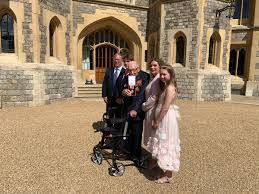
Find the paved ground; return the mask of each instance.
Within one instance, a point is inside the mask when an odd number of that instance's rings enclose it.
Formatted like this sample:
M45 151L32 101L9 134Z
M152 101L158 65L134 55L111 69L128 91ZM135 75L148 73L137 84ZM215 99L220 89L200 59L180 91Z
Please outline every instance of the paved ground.
M231 98L232 98L231 101L233 103L246 104L255 105L259 105L259 97L255 97L238 95L232 95Z
M92 124L100 120L104 107L103 103L99 101L87 101L73 100L45 106L29 108L12 108L0 110L0 193L83 193L217 193L258 193L258 150L259 106L231 103L178 101L181 111L182 119L180 123L182 150L180 172L173 174L173 184L158 185L153 182L152 176L158 172L140 171L133 166L128 166L123 177L112 177L108 175L109 164L105 161L100 167L90 162L90 155L93 147L100 139L100 134L94 132Z

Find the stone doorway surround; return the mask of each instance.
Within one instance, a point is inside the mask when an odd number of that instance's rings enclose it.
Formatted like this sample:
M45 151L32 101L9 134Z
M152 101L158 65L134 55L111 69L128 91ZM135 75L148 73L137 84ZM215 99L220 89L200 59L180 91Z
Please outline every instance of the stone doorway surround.
M78 27L76 30L75 35L73 39L74 45L78 45L73 49L74 60L71 64L76 64L77 74L78 83L85 83L86 80L93 80L93 83L96 83L95 74L95 65L93 70L82 70L82 50L83 42L86 37L93 32L106 27L119 34L129 43L129 49L135 60L140 64L142 69L146 70L146 65L144 59L145 51L147 47L147 44L144 37L142 32L139 29L139 23L136 18L131 16L127 13L123 13L113 10L108 9L106 10L96 10L96 14L84 14L80 15L84 18L84 23L76 26ZM127 23L123 22L127 20Z

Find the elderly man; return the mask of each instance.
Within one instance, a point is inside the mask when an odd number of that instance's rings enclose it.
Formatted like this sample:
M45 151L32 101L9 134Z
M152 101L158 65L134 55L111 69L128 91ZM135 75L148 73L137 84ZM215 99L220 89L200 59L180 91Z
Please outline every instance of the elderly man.
M148 84L149 80L149 75L140 69L138 64L134 61L130 61L128 64L128 69L129 75L124 79L122 83L123 87L121 92L124 97L123 98L124 103L123 110L124 114L129 114L130 118L129 123L129 129L130 135L127 143L126 148L130 153L133 160L138 160L141 155L141 144L143 127L144 113L141 108L143 103L145 99L145 94L144 96L145 89Z
M116 103L116 99L118 96L118 89L116 85L117 78L125 73L125 68L123 67L123 63L122 56L118 53L116 53L113 57L113 61L114 67L106 70L102 86L102 95L103 99L106 104L106 110L109 111L109 108L114 107L119 107L120 105Z

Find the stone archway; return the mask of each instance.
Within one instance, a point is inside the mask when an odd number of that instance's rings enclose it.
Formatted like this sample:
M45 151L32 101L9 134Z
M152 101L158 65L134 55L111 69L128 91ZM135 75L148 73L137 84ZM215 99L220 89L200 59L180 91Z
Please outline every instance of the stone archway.
M102 78L106 69L107 68L112 66L111 62L111 58L115 51L119 52L126 49L129 53L133 55L135 60L141 64L142 57L142 46L140 38L136 32L126 24L119 20L113 17L108 17L97 21L85 27L79 35L78 40L78 48L77 69L82 71L82 80L91 80L95 83L102 83ZM98 61L102 60L102 65Z
M100 29L93 32L85 37L83 44L83 48L82 50L83 54L82 59L82 70L84 71L91 70L95 70L95 79L96 83L102 83L106 69L109 68L113 67L113 63L112 58L115 53L119 53L123 50L128 50L129 53L133 53L132 48L132 44L131 47L129 42L124 40L124 39L120 34L113 31L106 27Z

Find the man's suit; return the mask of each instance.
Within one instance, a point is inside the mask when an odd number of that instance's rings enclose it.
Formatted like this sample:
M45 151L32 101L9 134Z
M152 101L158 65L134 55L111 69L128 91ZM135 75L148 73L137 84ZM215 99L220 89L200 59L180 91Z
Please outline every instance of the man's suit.
M102 97L107 97L108 101L107 106L106 105L107 111L109 107L115 107L120 106L116 103L116 99L119 95L119 92L117 87L115 82L114 84L114 74L115 68L109 68L111 69L107 69L105 74L102 86ZM118 77L124 74L125 70L126 69L122 67L122 68Z
M145 114L142 110L142 104L145 100L145 89L149 82L149 75L143 71L140 71L136 77L136 87L135 85L136 95L134 96L127 96L123 97L124 104L123 107L123 112L125 115L130 113L129 112L133 110L137 111L137 116L134 118L130 118L129 123L129 130L130 134L126 147L127 149L130 153L133 158L139 158L141 155L141 145L143 126L143 122ZM127 89L128 89L128 76L123 79L122 80L122 89L120 90Z

